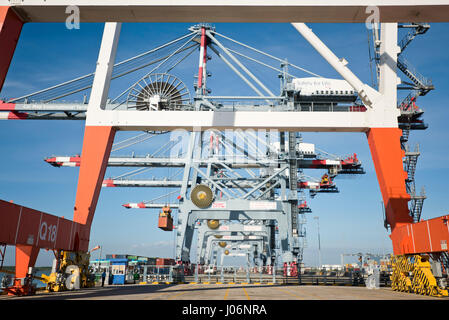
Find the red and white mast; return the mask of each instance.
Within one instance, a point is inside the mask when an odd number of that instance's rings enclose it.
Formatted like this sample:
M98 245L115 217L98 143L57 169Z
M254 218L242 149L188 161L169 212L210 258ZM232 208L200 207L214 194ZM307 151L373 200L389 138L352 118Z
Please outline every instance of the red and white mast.
M198 92L204 95L205 93L206 72L207 50L207 44L206 29L203 25L201 28L201 34L200 51L199 62L198 83Z

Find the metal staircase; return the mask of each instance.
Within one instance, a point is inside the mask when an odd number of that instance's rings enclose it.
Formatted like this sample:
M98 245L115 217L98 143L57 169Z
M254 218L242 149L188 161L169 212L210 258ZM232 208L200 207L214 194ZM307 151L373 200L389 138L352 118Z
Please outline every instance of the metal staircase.
M420 195L416 194L415 183L415 176L417 161L420 154L419 145L416 146L414 151L410 151L408 145L405 145L405 150L404 169L407 173L406 186L407 193L409 193L411 197L409 208L410 215L413 219L415 223L420 221L424 200L426 199L425 190L423 186Z
M293 235L298 235L299 233L298 226L299 228L298 221L298 200L297 196L298 182L298 172L296 148L297 143L296 132L288 132L288 142L289 152L288 150L290 164L289 169L290 170L289 175L289 188L290 192L293 197L290 201L291 203L292 227Z
M411 199L409 203L409 213L415 223L420 221L424 202L426 198L424 187L418 196L415 187L415 176L417 161L420 153L418 144L413 152L410 150L407 144L411 130L418 129L426 129L427 127L420 118L423 114L423 110L416 106L417 97L425 95L434 88L433 82L418 72L402 55L404 51L415 38L417 35L421 35L429 31L430 25L424 24L411 23L406 25L399 25L403 28L411 29L399 43L401 51L398 55L397 64L398 69L402 71L412 83L403 82L411 87L404 89L411 89L411 91L398 106L401 112L401 116L399 117L400 127L402 129L401 146L405 150L404 169L407 173L406 186L407 193L410 194Z
M413 24L405 25L401 25L398 27L404 28L408 28L412 29L406 35L399 43L400 48L402 53L406 48L413 40L417 35L420 35L426 33L430 27L430 26L431 25L427 24L411 23Z
M409 206L410 214L414 221L416 223L420 221L423 205L425 198L426 200L425 190L423 186L420 196L415 193L411 194L411 202Z
M413 24L401 25L398 27L405 28L409 28L411 29L399 43L399 46L401 50L398 56L397 63L397 67L413 82L412 87L418 91L411 96L406 98L403 102L408 102L405 100L410 99L414 96L416 101L417 96L427 94L429 91L434 89L431 79L426 78L415 69L402 55L404 51L417 35L421 35L426 33L429 29L430 25L426 24L422 24L412 23Z
M429 91L434 89L431 79L425 77L421 74L402 56L398 56L397 63L398 68L412 81L415 86L414 89L420 91L420 95L426 95Z
M404 143L408 142L410 130L424 130L428 127L421 118L424 112L421 108L418 107L415 103L417 99L422 93L418 90L413 90L402 102L397 105L399 109L401 114L398 118L399 127L402 131L401 143L404 150L405 150Z
M404 126L406 127L402 127L402 136L400 138L401 145L402 149L405 149L406 144L408 141L410 133L411 126L409 125Z
M404 170L407 172L408 176L406 180L406 184L407 192L409 192L410 194L411 189L414 189L414 179L416 168L418 158L420 154L419 148L419 144L415 147L415 151L411 151L410 152L408 144L405 147L405 151Z

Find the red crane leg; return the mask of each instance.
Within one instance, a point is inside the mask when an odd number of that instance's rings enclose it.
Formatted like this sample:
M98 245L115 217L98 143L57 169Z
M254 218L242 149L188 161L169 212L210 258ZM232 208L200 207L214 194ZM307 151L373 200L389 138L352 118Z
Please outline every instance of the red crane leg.
M108 126L86 126L85 129L82 153L81 157L83 160L80 165L80 170L79 175L73 221L79 223L86 225L86 231L82 236L88 238L78 239L82 242L88 244L89 240L90 229L104 177L115 134L115 128Z
M16 278L23 278L27 275L29 267L33 267L36 261L40 248L28 245L24 245L16 244Z
M27 283L23 280L27 277L29 267L34 267L40 248L34 246L17 244L15 249L16 253L15 279L12 287L7 288L8 295L27 295L32 293L31 283Z
M401 148L400 143L400 138L402 134L401 129L395 128L371 128L367 133L368 141L385 207L385 213L387 221L391 227L392 233L390 237L393 242L393 248L394 254L402 254L403 250L403 245L394 241L395 228L414 222L409 214L408 203L410 196L406 191L405 182L407 175L403 168L403 162L404 152Z
M0 6L0 90L2 89L10 64L12 60L17 43L19 39L23 24L23 22L12 9L8 6Z

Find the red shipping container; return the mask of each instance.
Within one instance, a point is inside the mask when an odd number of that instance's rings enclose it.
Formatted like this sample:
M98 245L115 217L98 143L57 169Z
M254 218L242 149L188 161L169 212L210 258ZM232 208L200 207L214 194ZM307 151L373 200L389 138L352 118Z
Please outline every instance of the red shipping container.
M173 265L175 264L175 260L174 259L162 258L157 258L156 261L156 266L166 266Z
M170 216L159 216L158 225L159 228L165 231L172 231L173 229L173 218Z
M159 214L158 225L159 228L165 231L172 231L173 229L173 219L171 215L171 211L170 207L166 206L165 205L162 209L162 212Z

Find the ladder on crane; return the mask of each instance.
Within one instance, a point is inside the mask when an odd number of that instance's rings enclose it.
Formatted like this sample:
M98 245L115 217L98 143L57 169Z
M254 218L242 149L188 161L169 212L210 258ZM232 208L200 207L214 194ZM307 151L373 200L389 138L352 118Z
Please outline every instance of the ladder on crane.
M404 83L411 86L412 91L398 104L398 108L401 110L401 114L407 116L406 118L410 123L413 118L422 114L422 110L418 108L415 104L418 97L426 95L430 91L434 89L434 86L431 80L425 77L416 70L402 55L405 50L414 39L419 35L425 34L429 30L430 26L429 24L421 23L413 23L401 25L398 27L411 29L399 43L400 51L398 55L397 64L398 69L402 71L413 83ZM410 125L403 128L403 136L400 143L404 143L408 141L409 134L411 126L411 122Z
M418 158L420 154L419 147L420 146L416 144L415 151L410 151L409 146L405 144L405 152L404 169L407 173L407 177L406 182L407 192L411 193L411 189L414 189L414 180Z
M297 143L296 138L296 132L288 132L287 134L288 136L289 158L289 165L290 163L289 170L289 185L290 193L296 195L296 199L292 199L291 202L292 227L294 235L299 235L298 224L298 202L297 198L298 180L298 169L296 157L296 147Z
M425 77L416 70L411 64L411 63L401 56L398 56L397 63L398 68L413 82L420 93L420 95L426 95L429 91L434 89L431 79Z
M425 77L416 70L402 55L404 51L408 46L415 38L418 35L424 34L430 29L430 24L416 23L406 25L402 25L399 27L405 28L409 28L411 29L399 43L400 51L398 55L397 63L397 67L412 81L415 86L416 92L406 97L402 104L408 105L406 102L411 100L414 97L416 101L417 96L427 94L429 91L434 89L434 87L431 80Z
M400 138L401 145L402 149L405 149L406 144L408 141L410 133L411 128L411 124L408 124L402 128L402 134Z
M425 192L424 188L422 188L421 194L417 196L415 189L415 176L417 161L420 154L419 145L416 146L414 151L410 151L409 146L405 144L405 150L404 169L407 173L406 186L407 193L409 193L411 197L410 207L409 208L410 216L413 218L414 222L419 222L421 216L424 200L426 199Z
M411 23L413 24L404 25L400 25L397 27L405 28L409 28L411 29L406 35L399 43L399 46L401 50L402 53L406 48L414 39L417 35L421 35L426 33L429 29L431 25L424 23Z
M422 194L418 195L416 193L412 193L411 195L410 214L413 219L415 223L420 221L423 205L425 198L426 200L425 191L423 187L421 193Z

